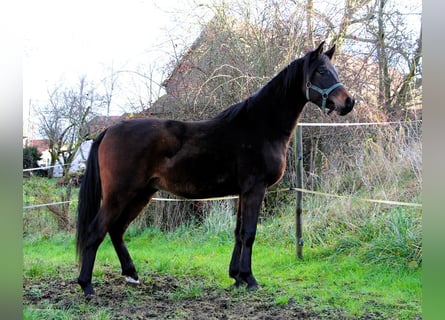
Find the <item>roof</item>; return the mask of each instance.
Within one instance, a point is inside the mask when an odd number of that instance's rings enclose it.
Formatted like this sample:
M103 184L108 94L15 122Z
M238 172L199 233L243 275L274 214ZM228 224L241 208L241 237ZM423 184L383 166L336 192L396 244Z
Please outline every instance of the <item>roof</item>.
M38 151L39 152L41 153L49 149L49 140L47 139L32 139L34 140L29 140L28 145L30 147L36 147Z
M99 133L108 127L122 120L124 118L121 116L97 116L88 122L88 131L89 135L95 135Z

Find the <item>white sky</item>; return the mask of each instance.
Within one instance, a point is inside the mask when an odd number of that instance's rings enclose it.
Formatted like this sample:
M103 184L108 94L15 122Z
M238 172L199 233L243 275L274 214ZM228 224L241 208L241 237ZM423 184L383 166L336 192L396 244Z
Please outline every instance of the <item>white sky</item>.
M116 68L131 68L144 63L153 63L162 56L167 62L169 57L168 51L172 51L172 45L167 35L177 36L182 33L174 29L179 27L183 21L175 21L177 13L188 2L175 0L69 0L26 0L26 8L23 12L24 29L23 82L23 106L24 122L28 114L30 101L35 104L48 98L47 90L52 88L58 83L76 83L81 75L86 75L88 80L97 81L105 75L105 71L112 65ZM196 34L190 36L194 38Z
M39 80L55 80L62 75L93 73L102 67L101 64L109 65L112 61L122 63L136 59L157 42L162 31L168 24L168 14L153 3L161 1L113 0L109 1L75 0L41 0L28 2L29 6L24 14L26 23L25 34L24 79L29 78ZM178 0L162 0L161 6L166 9L172 6Z

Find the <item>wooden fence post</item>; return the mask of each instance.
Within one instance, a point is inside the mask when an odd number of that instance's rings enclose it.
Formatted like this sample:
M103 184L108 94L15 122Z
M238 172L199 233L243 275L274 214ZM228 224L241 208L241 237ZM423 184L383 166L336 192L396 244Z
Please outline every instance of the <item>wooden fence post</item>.
M302 132L302 126L298 126L295 135L295 142L294 144L295 148L296 170L296 187L300 190L297 190L296 207L296 239L297 243L296 248L296 252L297 258L302 259L303 255L303 246L304 242L302 236L302 221L301 217L302 213L302 193L301 189L303 188L303 155Z

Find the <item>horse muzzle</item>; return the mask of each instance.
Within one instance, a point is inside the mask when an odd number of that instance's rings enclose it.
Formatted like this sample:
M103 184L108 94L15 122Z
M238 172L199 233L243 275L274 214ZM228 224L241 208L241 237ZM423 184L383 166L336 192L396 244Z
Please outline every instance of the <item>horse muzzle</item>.
M339 88L329 97L327 105L327 109L329 109L328 114L334 111L341 116L348 114L353 108L355 104L355 100L347 91L344 87Z

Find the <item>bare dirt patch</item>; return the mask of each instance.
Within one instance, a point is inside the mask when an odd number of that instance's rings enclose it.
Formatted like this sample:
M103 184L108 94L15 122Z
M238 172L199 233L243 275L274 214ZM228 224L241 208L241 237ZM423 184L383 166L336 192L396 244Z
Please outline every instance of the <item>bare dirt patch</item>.
M126 285L124 279L112 274L106 274L103 278L108 280L100 281L95 283L96 296L87 301L84 297L75 280L64 281L56 278L24 279L23 290L23 304L36 309L42 309L63 310L71 314L76 314L77 319L90 319L92 314L101 311L107 314L110 319L342 319L347 318L338 310L325 310L319 313L307 309L303 306L298 304L291 298L284 304L277 303L274 297L260 289L254 292L231 288L225 289L206 288L195 279L176 278L166 275L145 275L142 283L137 286Z

